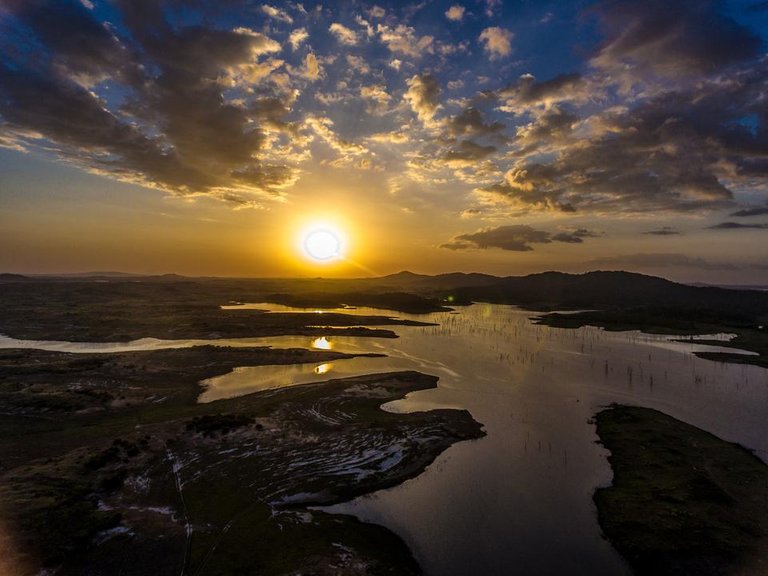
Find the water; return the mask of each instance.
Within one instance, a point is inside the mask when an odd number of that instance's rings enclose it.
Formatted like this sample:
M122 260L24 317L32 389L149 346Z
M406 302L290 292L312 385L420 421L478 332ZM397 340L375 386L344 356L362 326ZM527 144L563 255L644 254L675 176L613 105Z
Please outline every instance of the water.
M601 536L592 497L595 488L610 483L612 473L589 420L601 407L616 402L653 407L724 438L746 445L768 462L768 372L760 367L719 363L696 358L691 351L735 351L633 332L613 333L590 327L566 330L531 324L528 313L512 307L480 304L449 313L400 317L440 323L429 327L395 327L400 339L283 337L224 340L159 341L147 339L121 344L41 343L49 349L86 352L151 349L215 343L219 345L295 347L388 354L387 358L359 358L312 365L241 368L207 381L201 401L240 395L254 390L388 370L414 369L440 376L438 388L414 393L384 407L388 410L406 412L441 407L464 407L485 427L487 437L451 446L421 475L396 487L329 508L387 526L407 541L421 565L430 575L573 574L607 575L629 574L626 564ZM0 347L12 347L14 340L0 338ZM358 314L382 314L379 310L357 309ZM252 305L264 309L278 310L273 305ZM728 334L709 337L727 341Z
M304 348L322 350L344 347L345 351L364 351L363 345L358 342L363 339L338 338L339 345L329 344L328 337L302 336L278 336L243 338L197 339L168 340L153 338L145 338L124 342L81 342L25 340L13 338L0 334L0 349L34 349L59 352L76 353L117 353L182 348L207 345L223 347L264 347L287 348Z
M266 312L293 313L314 313L319 315L331 313L338 313L355 316L383 316L389 318L394 317L385 314L388 310L366 307L360 307L346 306L334 308L299 308L285 305L269 303L238 303L219 306L223 310L258 310Z
M595 487L610 484L611 472L589 419L603 406L616 402L649 406L754 449L766 461L768 454L768 372L758 367L722 364L696 358L691 351L726 349L670 341L669 337L643 335L636 332L612 333L589 327L574 331L531 325L528 313L510 307L476 305L455 316L442 316L440 327L398 329L401 339L386 344L388 353L404 352L449 366L458 376L442 375L438 389L415 393L386 407L404 412L439 406L465 406L485 427L488 437L452 446L422 475L403 484L329 509L387 526L406 540L428 575L489 574L629 574L626 564L601 536L592 499Z

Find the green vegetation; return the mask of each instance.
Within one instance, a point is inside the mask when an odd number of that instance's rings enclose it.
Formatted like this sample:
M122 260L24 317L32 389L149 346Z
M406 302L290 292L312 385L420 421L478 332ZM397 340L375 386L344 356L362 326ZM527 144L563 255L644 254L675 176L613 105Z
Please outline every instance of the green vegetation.
M768 467L743 447L723 441L706 432L652 409L623 406L614 406L597 414L597 432L603 445L611 452L609 460L614 472L613 486L596 490L594 498L598 509L599 522L605 534L638 575L763 575L768 567Z

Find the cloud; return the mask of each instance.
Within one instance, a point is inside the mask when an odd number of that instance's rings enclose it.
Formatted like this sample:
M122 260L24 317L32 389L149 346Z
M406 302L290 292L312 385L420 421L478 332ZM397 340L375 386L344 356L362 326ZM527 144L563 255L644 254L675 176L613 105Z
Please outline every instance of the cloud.
M385 17L386 13L385 9L375 5L367 11L370 18L375 19L380 19Z
M361 96L365 98L371 99L383 104L387 103L391 100L391 96L388 94L384 85L373 85L369 86L365 86L361 87Z
M498 248L511 251L530 251L534 249L529 244L536 243L551 243L551 235L547 232L535 229L526 225L511 225L494 228L485 228L473 233L458 235L450 242L442 245L441 247L453 250Z
M464 140L459 143L458 147L451 148L440 157L446 164L452 167L466 167L473 166L480 161L495 153L498 149L493 145L485 146L480 145L470 140Z
M305 69L303 73L303 76L308 79L313 81L318 79L320 76L322 71L319 63L316 57L313 53L307 53L305 60Z
M390 52L415 58L418 58L425 54L431 54L434 50L433 43L435 39L431 36L427 35L419 37L414 28L401 24L394 27L390 27L386 25L380 24L377 27L377 31L382 42L386 45Z
M638 253L599 258L584 262L584 267L592 269L601 268L629 269L634 268L647 269L670 268L694 268L704 270L733 270L737 268L731 263L713 263L702 258L692 257L683 254L667 253Z
M299 28L292 31L289 36L289 42L291 46L294 51L298 49L301 44L310 36L305 28Z
M39 64L47 67L58 76L66 76L69 80L88 88L110 76L124 77L138 73L136 63L132 61L129 49L113 34L96 19L88 7L78 2L62 2L55 11L42 2L9 2L2 9L15 19L17 27L24 27L33 31L35 40L40 43L37 53L31 54L32 58L40 58ZM17 52L13 54L3 54L3 60L14 69L23 63L31 68L32 62L12 62L24 57Z
M592 87L587 86L582 75L578 73L567 73L558 75L548 80L539 83L532 74L525 74L520 77L517 83L497 92L498 96L505 100L506 106L510 111L532 105L549 105L560 102L569 101L583 101L588 99Z
M386 89L385 85L375 84L377 85L362 86L360 89L360 93L361 97L367 100L369 105L367 109L370 114L380 114L385 113L392 98Z
M335 151L345 156L357 156L369 152L364 146L358 143L339 137L333 129L334 122L329 118L311 115L305 119L306 126L310 129Z
M731 213L731 216L736 217L746 217L759 216L768 214L768 206L757 206L753 207L747 208Z
M527 225L509 225L493 228L484 228L473 233L462 234L457 236L449 242L440 247L452 250L481 249L497 248L510 251L533 251L531 244L542 243L547 244L552 242L575 243L582 243L584 238L598 236L595 232L585 229L578 229L568 232L562 232L553 235L549 232L535 229Z
M360 15L355 15L355 22L363 28L365 29L367 37L371 38L375 36L375 30L373 26L366 20Z
M402 132L383 132L379 133L375 133L368 137L369 140L377 143L394 144L404 144L409 142L408 135Z
M768 229L768 223L763 223L747 224L735 222L724 222L708 227L708 229L723 230L757 229Z
M768 82L768 60L755 45L755 34L727 17L720 1L600 2L588 9L592 55L572 72L537 78L517 67L528 61L543 69L534 53L522 53L520 64L500 60L513 54L513 25L485 20L484 8L501 17L502 2L420 2L405 9L360 5L350 13L323 8L304 11L299 4L234 0L190 2L180 16L178 0L111 0L106 22L103 2L92 9L78 0L14 2L4 2L0 45L0 145L21 150L45 149L86 170L189 197L205 194L241 205L282 197L301 174L337 162L374 157L362 144L376 146L376 165L421 185L456 215L467 206L481 206L489 219L541 210L611 216L655 212L669 216L727 210L734 220L768 213L757 198L768 189L768 136L765 129L765 87ZM425 22L457 17L468 26L433 26ZM659 228L645 233L660 236L672 233ZM592 21L603 38L592 38Z
M563 144L567 142L580 118L574 114L563 109L558 106L554 105L537 114L531 122L518 126L516 133L516 142L519 148L518 154L523 155L538 151L547 151L558 148Z
M488 53L491 60L509 56L512 52L511 41L514 35L511 31L498 27L488 27L481 32L479 39L483 46L484 50Z
M503 130L505 126L500 122L486 123L481 112L477 109L471 106L464 109L458 114L450 118L447 123L448 132L455 136L462 135L492 135L497 134Z
M768 140L739 123L739 119L761 114L763 86L768 77L765 66L749 65L731 75L727 83L718 77L697 80L693 83L637 100L634 105L608 108L581 120L564 111L567 130L552 130L551 122L545 122L555 109L533 110L534 121L515 143L518 158L507 172L504 180L484 190L517 205L540 209L569 205L578 210L621 213L656 211L696 212L726 208L734 204L733 186L741 180L768 177L768 166L763 159L768 152ZM551 150L552 157L535 156L540 149Z
M484 211L480 208L476 208L471 208L463 209L459 216L462 219L469 219L477 217L483 215Z
M553 241L568 243L582 243L584 238L597 237L601 235L589 229L582 228L578 228L573 230L561 232L553 235L552 238Z
M277 8L269 5L261 5L261 11L270 17L279 21L289 24L293 24L293 18L283 10Z
M358 37L356 32L337 22L333 22L329 27L329 32L334 35L341 45L353 46L358 44Z
M439 100L440 94L440 88L435 78L431 74L413 75L406 82L408 89L403 97L410 105L412 110L416 113L420 120L426 124L430 123L440 106Z
M633 70L636 74L650 71L668 76L709 73L738 62L758 56L761 44L760 38L747 28L724 15L721 2L693 0L678 0L672 3L662 0L648 0L641 2L629 0L599 3L595 10L609 38L592 60L594 66L608 70Z
M752 32L721 14L721 3L684 0L672 4L655 0L645 3L619 1L598 3L591 11L598 15L607 37L590 61L592 69L583 74L562 74L541 82L528 73L507 88L482 93L487 102L498 102L498 109L516 118L515 136L507 153L509 160L503 180L475 189L478 196L522 210L575 210L600 214L625 214L660 211L697 213L733 207L739 189L754 189L768 177L768 140L763 129L764 89L768 76L765 57L760 56L758 39ZM727 47L710 41L721 33L730 39Z
M370 68L368 64L363 57L347 54L345 58L347 63L351 69L362 74L366 74L370 73Z
M115 29L102 25L91 11L78 2L63 2L54 13L40 3L13 3L10 16L24 23L37 42L30 44L31 53L5 54L0 69L0 110L7 132L18 134L27 144L43 146L89 171L187 196L206 194L240 206L257 204L296 182L296 170L279 159L264 131L279 129L286 106L268 113L259 110L259 101L272 89L279 100L282 89L275 81L262 86L262 95L245 102L228 101L223 91L247 83L266 81L266 73L283 65L269 56L281 48L272 38L244 27L228 30L195 26L179 28L170 27L158 5L124 1L115 3L127 28L119 37ZM112 106L97 92L99 83L109 81L126 97L121 106Z
M455 21L460 21L463 19L465 12L465 8L460 5L452 5L445 13L445 15L448 20Z
M502 5L502 0L485 0L485 15L489 17L493 17L495 9Z
M644 235L669 236L672 235L679 235L683 233L671 227L668 226L664 226L659 228L643 232Z

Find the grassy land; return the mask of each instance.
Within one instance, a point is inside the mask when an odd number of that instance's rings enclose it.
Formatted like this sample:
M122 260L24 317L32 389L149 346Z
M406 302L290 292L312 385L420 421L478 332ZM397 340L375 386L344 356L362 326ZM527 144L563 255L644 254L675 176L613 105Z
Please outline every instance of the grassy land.
M437 455L454 442L482 436L480 426L464 411L443 410L405 415L385 413L378 406L415 390L436 386L436 378L413 372L387 374L299 386L198 405L199 381L240 366L324 361L346 355L295 349L197 347L193 348L111 354L72 354L31 350L0 350L0 551L4 551L0 572L21 575L37 573L41 567L56 568L59 574L116 574L130 568L130 574L192 574L293 574L309 568L319 574L411 574L419 571L405 544L384 528L306 509L309 504L334 503L396 484L421 472Z
M706 311L695 311L647 308L637 308L625 310L600 310L580 312L570 314L550 313L537 318L537 323L554 327L572 329L588 325L601 327L609 331L639 330L646 333L672 335L696 335L722 333L733 333L737 336L730 341L709 341L705 339L685 340L698 343L729 347L756 352L757 356L723 353L699 352L697 356L715 361L750 364L768 368L768 332L746 321L726 320Z
M598 509L599 522L605 534L638 575L762 575L768 573L768 467L743 447L723 441L706 432L651 409L625 406L615 406L596 414L597 432L602 442L611 453L609 460L614 472L613 486L596 490L594 498Z

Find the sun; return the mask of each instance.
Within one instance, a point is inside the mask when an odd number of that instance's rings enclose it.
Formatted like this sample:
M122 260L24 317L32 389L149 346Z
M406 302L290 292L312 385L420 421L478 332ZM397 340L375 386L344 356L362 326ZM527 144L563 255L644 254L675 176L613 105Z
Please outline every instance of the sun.
M343 255L343 248L340 234L328 228L316 228L304 233L302 246L303 250L307 257L317 262L327 262L340 259Z

